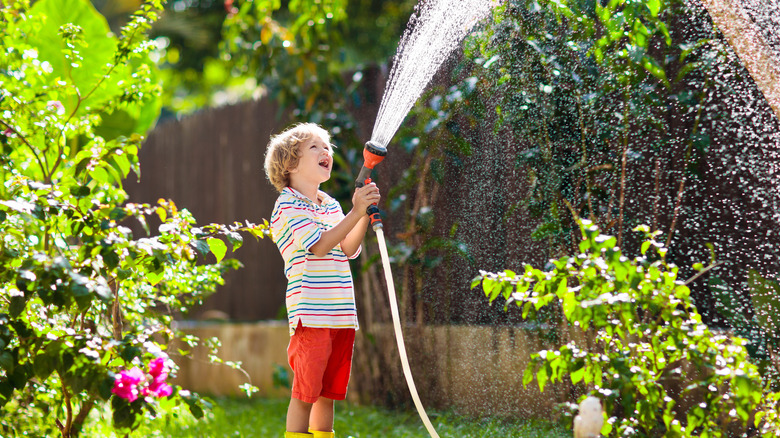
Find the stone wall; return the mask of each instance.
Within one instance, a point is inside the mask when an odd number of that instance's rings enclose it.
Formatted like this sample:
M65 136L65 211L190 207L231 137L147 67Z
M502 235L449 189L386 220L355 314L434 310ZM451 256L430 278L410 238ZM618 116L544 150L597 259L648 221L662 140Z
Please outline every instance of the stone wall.
M522 377L529 354L552 346L540 336L543 332L533 328L468 326L405 327L405 340L416 385L426 408L451 409L462 414L512 416L527 418L550 417L555 405L566 400L577 401L570 385L549 385L542 394L534 382L523 388ZM198 347L189 358L173 358L181 367L175 382L186 389L209 395L241 395L239 385L250 381L260 389L259 396L289 397L289 389L274 387L272 376L275 365L287 368L286 349L289 339L286 322L239 323L182 323L182 329L203 339L215 336L221 340L223 346L220 355L224 360L241 361L248 376L227 366L208 363L204 348ZM403 405L409 403L408 390L402 373L392 326L377 324L370 329L362 329L358 332L349 400L356 402ZM393 388L385 396L385 400L377 400L377 388Z

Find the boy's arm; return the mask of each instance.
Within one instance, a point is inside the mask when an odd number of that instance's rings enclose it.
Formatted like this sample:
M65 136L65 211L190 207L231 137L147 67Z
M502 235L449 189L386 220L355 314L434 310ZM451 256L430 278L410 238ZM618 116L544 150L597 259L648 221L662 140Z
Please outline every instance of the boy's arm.
M342 250L348 258L352 258L357 252L363 240L363 238L367 230L369 222L369 218L367 214L364 214L360 219L356 225L340 243Z
M355 254L361 243L368 226L368 217L365 211L369 205L379 202L380 196L375 184L372 183L356 190L353 196L353 207L341 221L337 225L330 229L322 232L319 240L308 249L317 257L323 257L331 250L340 244L343 251L349 257Z

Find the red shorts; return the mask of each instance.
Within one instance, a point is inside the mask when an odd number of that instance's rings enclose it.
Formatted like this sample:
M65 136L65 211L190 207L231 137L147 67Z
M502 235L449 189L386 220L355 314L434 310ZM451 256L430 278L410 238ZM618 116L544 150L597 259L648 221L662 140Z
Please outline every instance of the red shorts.
M291 338L288 348L288 361L294 373L292 392L292 397L308 403L314 403L321 397L337 400L345 400L351 369L355 335L355 329L338 329L303 327L300 322Z

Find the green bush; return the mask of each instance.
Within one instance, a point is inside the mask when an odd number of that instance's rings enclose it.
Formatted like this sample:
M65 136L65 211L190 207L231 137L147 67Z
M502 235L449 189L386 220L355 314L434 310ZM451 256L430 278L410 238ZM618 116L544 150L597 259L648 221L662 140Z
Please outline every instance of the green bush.
M580 254L551 261L550 269L542 270L527 265L524 272L482 273L474 280L472 287L481 285L491 302L502 297L506 306L514 304L522 308L523 316L533 318L542 311L551 309L561 312L568 328L574 332L573 339L556 350L546 350L533 354L524 375L525 385L536 379L542 392L548 382L562 382L566 377L603 401L606 419L602 433L607 436L666 437L700 436L705 437L721 437L736 429L745 431L753 414L755 423L766 438L777 433L776 413L777 393L763 394L761 378L755 365L749 361L744 340L726 333L713 333L703 321L690 300L689 281L679 281L677 267L665 261L666 249L645 226L637 229L646 232L647 239L641 246L641 256L631 259L623 255L614 237L600 234L598 228L586 220L580 223L583 238L579 244ZM685 385L678 395L670 391L671 382ZM677 404L684 398L695 403L684 411ZM585 340L589 337L595 340L590 346Z
M117 36L111 35L105 20L87 0L4 1L0 9L0 148L0 173L3 181L0 192L0 436L77 436L90 411L98 404L110 402L115 428L133 430L146 415L155 416L158 401L149 394L132 401L111 394L117 374L136 367L145 371L153 358L165 358L166 368L161 380L176 368L166 352L168 343L177 336L171 325L173 312L185 312L221 285L223 272L239 265L236 260L224 259L227 249L222 236L236 249L242 242L241 230L261 238L266 227L247 224L197 226L191 214L162 199L155 205L129 203L121 182L132 171L139 175L138 152L144 136L159 115L160 105L156 68L147 57L151 46L145 34L162 9L161 0L146 1ZM196 395L174 388L172 394L164 397L175 404L187 404L194 415L202 415L203 401ZM152 236L149 223L160 221L159 232ZM145 236L136 237L130 227L145 230ZM217 262L206 262L207 252L213 254ZM156 374L147 370L146 381Z

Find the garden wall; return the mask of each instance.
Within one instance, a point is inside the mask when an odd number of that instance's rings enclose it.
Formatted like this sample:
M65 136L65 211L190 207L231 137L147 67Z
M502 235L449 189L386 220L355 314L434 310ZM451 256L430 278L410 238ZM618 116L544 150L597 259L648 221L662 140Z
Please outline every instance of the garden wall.
M450 409L460 413L478 415L510 415L531 418L550 417L556 404L568 400L573 401L570 385L550 385L542 395L534 382L525 389L522 384L522 375L529 354L545 348L549 343L541 338L540 331L528 328L469 326L427 326L422 328L410 327L405 328L405 338L411 366L422 401L427 408ZM276 365L287 368L286 349L289 338L286 323L274 321L242 324L200 323L183 323L182 327L186 332L204 338L216 336L222 341L221 357L226 360L242 362L248 376L225 365L210 364L205 355L205 350L199 347L191 358L175 359L181 367L175 382L185 388L210 395L241 395L238 386L249 381L260 389L260 396L289 397L289 389L274 387L272 375ZM408 390L402 373L391 326L378 324L369 330L361 329L358 333L349 399L354 402L374 403L375 386L391 380L385 402L408 398Z

